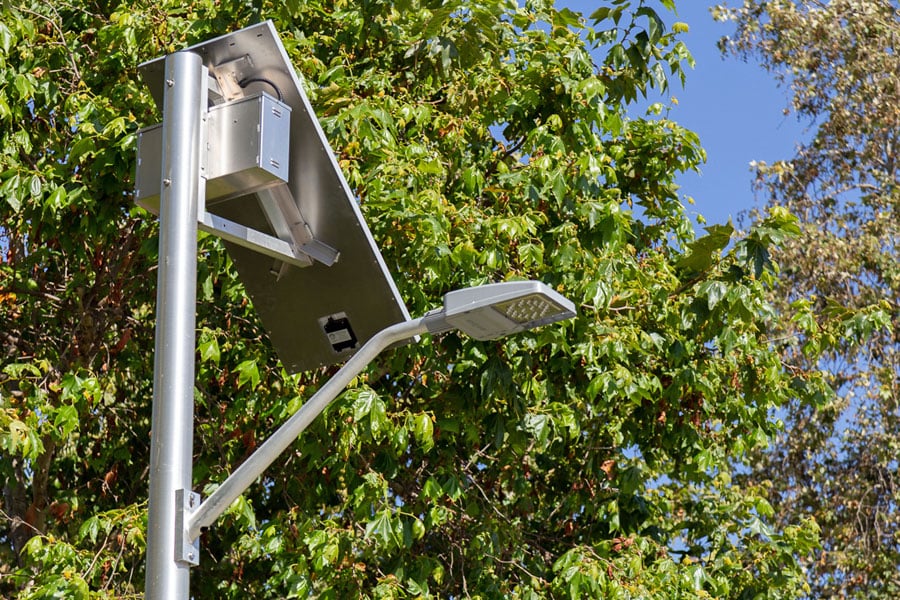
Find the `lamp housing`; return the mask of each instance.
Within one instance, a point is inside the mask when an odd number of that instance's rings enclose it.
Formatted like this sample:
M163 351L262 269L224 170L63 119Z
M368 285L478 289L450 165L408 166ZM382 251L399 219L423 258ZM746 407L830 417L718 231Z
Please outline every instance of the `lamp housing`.
M577 313L574 304L542 282L534 281L512 281L484 285L450 292L444 296L444 307L426 316L426 323L431 334L456 329L478 340L491 340L574 317Z

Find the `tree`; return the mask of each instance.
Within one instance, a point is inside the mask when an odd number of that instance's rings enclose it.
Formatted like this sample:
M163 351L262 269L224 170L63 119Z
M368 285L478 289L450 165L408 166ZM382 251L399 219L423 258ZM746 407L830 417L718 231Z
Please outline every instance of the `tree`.
M900 59L895 52L900 20L896 2L881 0L785 1L772 2L745 1L740 8L720 9L719 16L736 22L735 38L723 40L726 51L756 58L791 90L791 110L810 123L810 141L799 146L793 159L757 166L757 182L772 206L783 206L800 217L803 235L786 243L778 252L785 269L773 296L779 309L800 311L783 333L797 340L784 348L787 359L802 368L819 365L828 370L836 395L825 403L792 402L786 413L787 427L772 450L760 455L753 479L769 481L774 486L776 521L783 524L804 515L813 515L822 529L823 547L806 561L815 597L894 597L900 594L900 522L897 456L900 445L900 339L900 262L898 252L900 202L897 154L900 128Z
M269 2L80 2L3 4L0 26L0 210L2 215L0 429L2 501L0 592L9 597L123 598L138 595L142 586L157 225L131 202L135 131L159 118L135 71L139 62L266 18L273 18L412 314L423 314L448 290L491 280L538 278L578 301L579 319L495 344L448 334L428 344L398 349L375 363L203 537L201 565L193 572L194 597L698 597L793 597L804 583L796 558L816 545L814 522L773 528L765 488L733 484L732 465L778 429L770 414L796 395L824 389L814 373L785 371L767 333L778 318L763 295L777 273L769 249L797 231L794 219L778 209L740 240L727 225L712 226L696 240L673 178L704 159L696 135L663 118L627 119L625 107L650 88L664 89L691 57L649 2L613 2L596 10L588 27L580 15L545 2ZM281 368L218 240L200 238L195 488L206 493L329 376L330 369L290 376ZM604 48L606 60L594 65L589 48Z

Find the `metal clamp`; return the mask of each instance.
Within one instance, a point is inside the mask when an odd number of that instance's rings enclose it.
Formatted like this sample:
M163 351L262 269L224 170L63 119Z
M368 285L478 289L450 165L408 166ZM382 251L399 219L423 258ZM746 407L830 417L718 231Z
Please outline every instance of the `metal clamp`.
M190 517L200 505L201 498L200 494L180 489L176 492L176 517L175 521L176 533L175 538L176 542L175 555L176 562L190 566L199 566L199 536L192 541L187 530Z

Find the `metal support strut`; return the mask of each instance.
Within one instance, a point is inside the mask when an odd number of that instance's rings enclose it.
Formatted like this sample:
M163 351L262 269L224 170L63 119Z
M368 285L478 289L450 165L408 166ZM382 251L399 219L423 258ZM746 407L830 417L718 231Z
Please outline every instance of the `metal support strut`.
M242 464L190 515L183 532L184 538L183 545L187 546L196 543L203 529L212 525L234 500L242 494L288 446L294 442L302 431L315 419L374 358L391 345L427 332L430 322L427 316L393 325L377 333L334 375Z

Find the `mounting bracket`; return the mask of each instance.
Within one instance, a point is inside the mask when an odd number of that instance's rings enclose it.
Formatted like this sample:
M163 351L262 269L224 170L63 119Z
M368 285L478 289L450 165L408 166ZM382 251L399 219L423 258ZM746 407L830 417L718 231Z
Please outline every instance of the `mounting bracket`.
M199 566L199 537L191 541L187 531L190 518L200 505L201 498L200 494L182 489L175 490L176 497L175 540L176 538L175 558L177 562L191 566Z
M306 268L317 261L327 266L333 265L339 259L339 252L316 238L308 222L303 216L288 187L290 107L264 92L250 97L237 97L233 100L212 106L207 112L207 135L206 152L201 151L201 160L206 181L206 206L198 206L198 226L203 230L236 244L275 258L277 262L273 269L280 277L284 264ZM162 125L154 125L138 132L138 164L136 176L135 201L154 214L159 214L160 160L162 153ZM254 193L274 236L215 214L215 205ZM214 97L236 97L235 90L242 91L232 76L209 77L209 86ZM221 94L214 93L230 84L232 89Z

